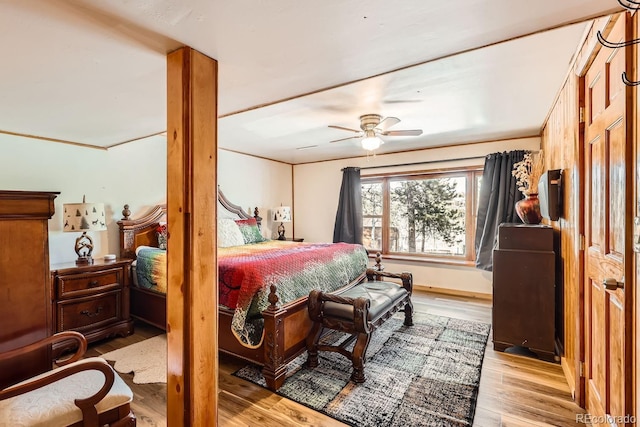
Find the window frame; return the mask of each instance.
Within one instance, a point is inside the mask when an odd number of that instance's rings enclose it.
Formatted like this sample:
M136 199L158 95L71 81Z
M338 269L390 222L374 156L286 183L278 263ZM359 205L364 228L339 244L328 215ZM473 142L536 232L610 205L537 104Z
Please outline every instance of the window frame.
M363 175L361 177L361 184L374 183L382 183L382 249L370 248L370 257L375 256L375 252L379 252L387 259L459 265L475 265L475 233L477 218L478 195L479 191L478 184L483 172L483 166L470 166L463 167L429 170ZM390 185L391 181L446 178L461 177L465 177L466 186L465 193L465 248L467 248L465 255L450 255L430 253L426 254L418 253L396 252L390 250L390 220L391 216L390 207L391 196Z

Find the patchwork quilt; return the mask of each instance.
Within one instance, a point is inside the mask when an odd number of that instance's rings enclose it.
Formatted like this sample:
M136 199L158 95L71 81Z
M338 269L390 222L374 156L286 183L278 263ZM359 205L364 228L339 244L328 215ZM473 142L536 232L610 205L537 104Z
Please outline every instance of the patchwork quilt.
M167 251L159 248L145 246L141 246L136 249L136 266L137 286L147 289L162 293L166 293L167 287L167 259L166 257Z
M307 295L313 289L329 292L344 286L362 274L366 268L368 260L367 253L363 246L344 243L306 243L273 240L218 249L219 303L235 311L232 321L233 333L245 347L256 348L262 343L263 321L260 313L270 305L267 299L271 285L276 285L279 299L281 304L290 302ZM157 286L157 290L166 289L166 252L153 248L139 250L137 260L138 282L141 287ZM164 285L153 283L155 279L164 280ZM143 279L141 275L150 273L152 277ZM164 271L164 277L159 271Z

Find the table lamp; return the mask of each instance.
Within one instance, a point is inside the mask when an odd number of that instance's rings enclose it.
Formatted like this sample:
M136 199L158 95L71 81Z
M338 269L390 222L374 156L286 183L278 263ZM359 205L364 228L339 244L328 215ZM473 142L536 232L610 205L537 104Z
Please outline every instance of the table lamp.
M103 203L86 203L84 195L83 198L83 203L77 203L63 204L63 219L64 221L63 232L82 232L82 235L75 240L75 251L78 256L76 263L78 265L84 265L93 264L93 259L91 255L93 250L93 241L86 231L102 231L107 230L105 212Z
M282 206L274 208L275 213L274 216L274 222L281 222L277 229L278 233L278 240L286 240L284 222L291 222L291 208L287 206Z

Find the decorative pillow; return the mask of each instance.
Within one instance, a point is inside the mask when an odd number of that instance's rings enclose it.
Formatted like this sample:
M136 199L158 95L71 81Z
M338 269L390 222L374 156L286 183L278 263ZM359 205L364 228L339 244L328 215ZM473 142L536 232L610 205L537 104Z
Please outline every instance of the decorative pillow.
M156 231L158 243L158 248L161 249L166 250L167 248L167 243L168 233L167 224L165 223L158 223L160 224L156 227Z
M244 238L238 226L233 219L227 218L218 218L217 223L217 235L218 241L217 246L222 247L239 246L244 244Z
M255 218L236 220L234 221L238 226L241 232L244 239L244 243L248 244L251 243L257 243L262 242L266 240L262 235L259 229Z

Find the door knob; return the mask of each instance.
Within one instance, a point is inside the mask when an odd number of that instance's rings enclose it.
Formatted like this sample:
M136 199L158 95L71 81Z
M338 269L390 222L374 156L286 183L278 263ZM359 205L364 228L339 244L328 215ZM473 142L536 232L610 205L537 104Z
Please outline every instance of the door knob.
M607 290L611 290L611 291L615 290L619 288L622 289L624 284L624 282L618 282L616 279L612 278L608 278L604 279L602 284Z

